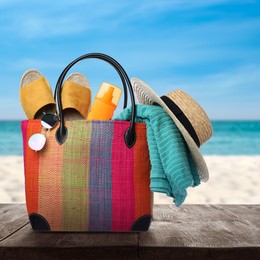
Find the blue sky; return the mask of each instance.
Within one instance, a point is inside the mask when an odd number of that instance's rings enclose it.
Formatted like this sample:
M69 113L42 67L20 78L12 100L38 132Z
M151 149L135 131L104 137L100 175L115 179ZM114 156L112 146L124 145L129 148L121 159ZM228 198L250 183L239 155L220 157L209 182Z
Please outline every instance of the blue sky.
M198 101L205 109L211 119L260 119L260 1L246 0L231 1L227 0L183 0L107 1L85 1L81 0L67 1L40 1L0 0L0 48L1 52L0 65L0 119L23 119L25 116L20 105L19 96L20 79L24 71L31 68L35 68L39 70L47 77L53 88L59 75L64 67L73 59L88 52L103 52L112 56L119 61L131 77L140 77L160 95L165 94L175 89L183 89ZM112 68L100 61L84 61L72 70L84 73L89 78L94 96L103 80L120 85L118 78Z

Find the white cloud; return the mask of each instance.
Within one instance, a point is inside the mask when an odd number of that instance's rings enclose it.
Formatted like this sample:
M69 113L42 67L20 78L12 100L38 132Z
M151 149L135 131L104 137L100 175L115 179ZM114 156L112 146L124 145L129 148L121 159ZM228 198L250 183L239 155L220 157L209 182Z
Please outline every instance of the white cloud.
M24 70L22 69L27 68L46 69L59 69L63 67L64 67L64 63L61 62L57 63L56 61L54 62L50 60L42 59L43 60L28 58L24 58L19 60L18 60L14 63L10 63L9 66L11 68L14 70Z
M202 76L190 78L186 80L185 79L179 80L177 78L175 86L180 86L193 96L208 112L210 117L214 119L253 119L260 118L260 112L259 108L260 92L259 86L260 78L259 70L260 64L250 64L244 66L218 73Z
M252 99L258 98L260 101L260 90L258 87L260 81L260 77L259 70L260 64L249 64L244 66L233 69L228 70L224 72L209 75L200 78L199 82L194 83L190 82L197 90L205 90L205 92L213 97L215 97L232 94L236 99L239 93L239 98L246 99L244 98L252 97ZM254 96L258 94L258 97Z
M0 7L8 6L9 4L9 6L17 2L16 0L0 0Z
M49 36L76 33L95 28L102 27L105 29L119 16L124 15L123 9L127 9L129 4L119 1L103 1L99 0L93 1L83 1L79 0L73 1L63 1L62 5L58 2L52 1L33 1L29 0L22 1L9 0L11 1L0 0L0 7L3 7L3 11L0 18L1 24L1 29L8 31L19 33L26 36L30 33L33 38L33 33L37 37L48 34ZM105 27L103 22L107 22ZM14 7L12 9L8 8L12 6ZM4 8L8 6L5 10Z
M260 100L260 90L259 86L260 78L259 70L260 64L249 64L243 66L229 69L214 73L193 75L189 75L175 76L171 78L160 79L159 75L157 80L153 77L150 78L153 83L153 86L159 90L159 86L163 86L162 88L165 93L172 91L175 88L181 88L195 95L202 100L206 100L208 98L212 99L212 101L221 99L223 102L228 98L232 98L238 101L244 100L253 101Z
M38 17L33 17L28 19L23 23L22 24L22 30L27 32L24 35L29 38L33 38L37 37L41 38L57 36L64 35L71 35L76 34L82 32L86 30L88 26L88 24L82 23L76 18L78 17L74 15L70 15L72 16L69 16L58 19Z
M0 19L1 23L0 27L3 31L19 35L29 39L38 38L48 38L56 36L69 35L73 35L81 33L85 33L92 30L97 32L99 30L104 32L118 28L123 24L125 29L129 28L130 21L138 22L147 19L147 21L155 19L159 16L163 17L164 12L172 11L174 16L174 11L189 9L200 8L223 4L232 4L231 0L215 0L205 1L199 0L195 1L185 0L170 1L172 0L156 1L131 1L127 2L117 1L64 1L61 5L55 2L41 1L12 1L0 0L0 6L11 5L15 3L16 7L11 10L7 10L8 16L5 11ZM223 27L221 23L219 28L225 30L227 23L225 22ZM186 27L179 27L183 30L177 33L185 32ZM240 3L250 3L253 1L240 1ZM33 6L33 8L27 8L27 6ZM9 18L11 13L12 19ZM209 27L212 25L209 22Z

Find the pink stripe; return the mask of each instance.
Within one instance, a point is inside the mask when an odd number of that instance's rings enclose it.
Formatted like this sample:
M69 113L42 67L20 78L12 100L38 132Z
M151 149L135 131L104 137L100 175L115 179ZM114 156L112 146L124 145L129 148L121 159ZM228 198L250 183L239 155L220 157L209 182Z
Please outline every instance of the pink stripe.
M128 149L124 142L124 134L129 125L128 123L123 123L119 121L115 121L114 130L114 134L112 144L112 231L130 231L132 224L133 226L135 211L134 186L134 148Z

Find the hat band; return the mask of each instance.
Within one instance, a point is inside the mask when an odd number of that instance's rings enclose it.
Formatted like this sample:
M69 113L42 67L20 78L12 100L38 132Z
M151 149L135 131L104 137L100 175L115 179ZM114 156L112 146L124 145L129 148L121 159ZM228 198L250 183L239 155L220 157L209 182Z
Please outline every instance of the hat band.
M166 96L162 96L161 98L163 101L171 111L177 118L185 128L188 132L199 148L200 146L200 142L195 130L189 120L183 112L171 99Z

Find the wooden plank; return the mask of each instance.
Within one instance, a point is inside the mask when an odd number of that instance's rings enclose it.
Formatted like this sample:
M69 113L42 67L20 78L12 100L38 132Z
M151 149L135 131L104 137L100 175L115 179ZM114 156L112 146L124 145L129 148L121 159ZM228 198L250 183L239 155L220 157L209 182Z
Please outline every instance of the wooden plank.
M260 205L187 205L177 208L173 205L154 205L154 219L148 232L140 233L40 233L34 232L29 224L25 205L5 204L0 205L0 234L2 238L0 242L0 259L61 259L147 259L201 259L260 259L260 224L259 217Z
M140 248L139 253L139 259L144 260L172 259L185 260L190 260L188 259L197 260L255 260L260 260L260 248L198 248L190 247L192 248L164 247L146 247L144 248Z
M178 259L186 259L190 257L194 259L200 259L212 257L212 259L239 259L244 256L251 257L260 257L260 226L256 223L252 223L246 220L246 216L251 214L249 205L246 213L243 218L236 217L238 216L228 211L228 205L217 206L211 205L187 205L177 208L173 205L154 205L154 218L149 232L145 233L140 233L139 242L139 253L140 259L161 259L174 256ZM238 214L241 210L246 211L244 206L237 210ZM256 211L252 210L253 214Z
M18 230L28 223L29 223L28 217L25 205L17 204L0 204L0 241L4 240L5 238L9 236L17 230Z
M47 233L34 232L29 224L17 231L17 232L0 243L0 259L12 259L16 257L26 259L96 259L122 259L122 254L127 259L138 259L138 238L137 233L63 233L55 232Z
M12 259L16 260L17 259L28 259L47 260L45 259L52 260L59 260L57 259L68 260L78 259L87 260L120 260L124 259L125 260L134 260L139 259L137 253L138 255L138 248L125 247L119 246L121 247L103 247L69 248L12 248L5 248L3 253L0 246L0 257L5 260Z
M215 205L213 206L220 207L227 212L229 212L234 215L235 215L239 218L249 222L253 225L257 227L260 227L260 205L250 205L244 204L246 205L241 204L239 205L236 204L232 205Z

